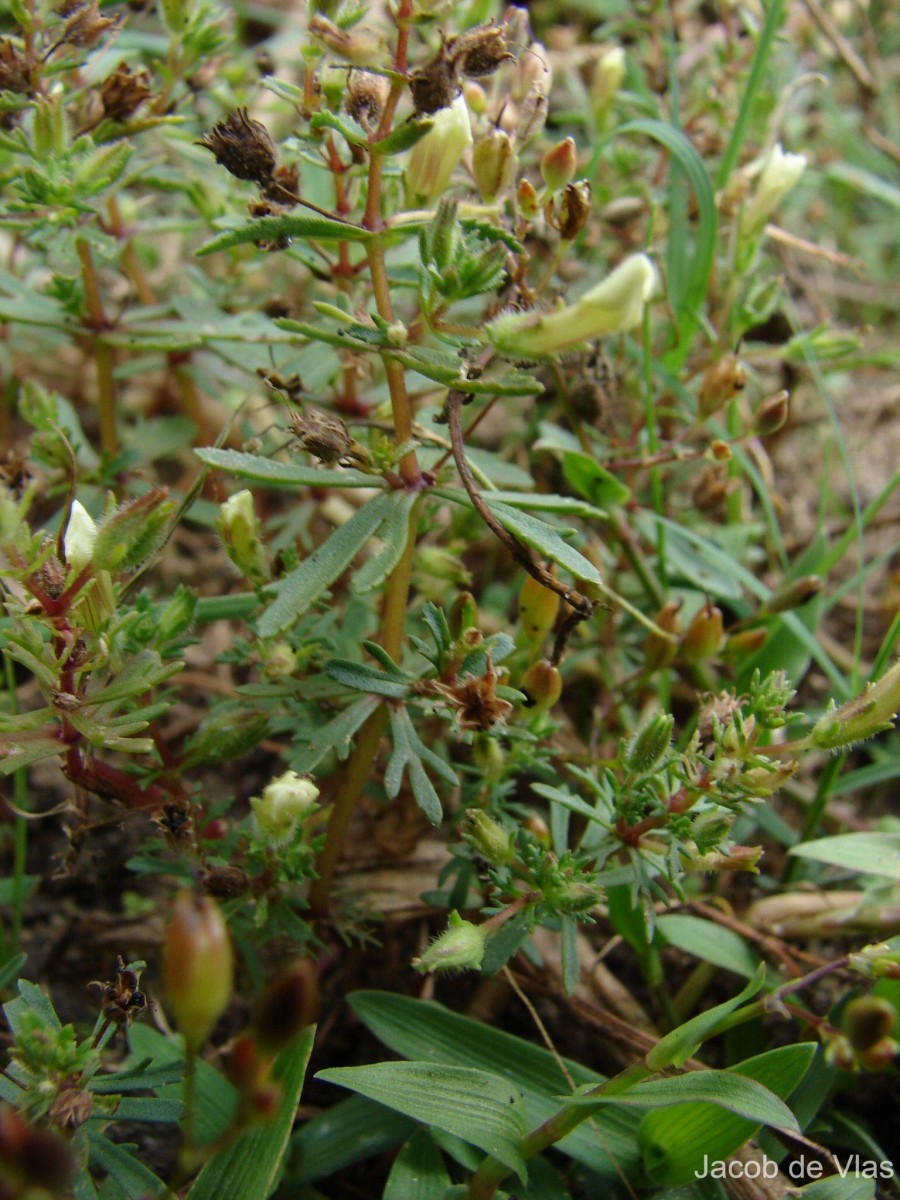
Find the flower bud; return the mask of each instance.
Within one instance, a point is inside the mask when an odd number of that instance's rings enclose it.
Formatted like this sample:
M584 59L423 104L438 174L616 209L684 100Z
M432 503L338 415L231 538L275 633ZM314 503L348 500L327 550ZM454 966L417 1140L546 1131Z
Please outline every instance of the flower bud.
M527 816L523 822L523 829L542 846L550 848L552 841L552 836L548 824L540 814L532 811Z
M450 913L446 931L435 939L421 957L413 960L412 965L423 974L433 971L454 971L480 968L483 959L487 934L485 929L463 919L455 911Z
M488 133L478 138L474 144L472 154L473 171L481 200L485 203L492 203L498 195L509 187L515 172L516 158L512 143L507 133L497 128L491 128Z
M289 643L282 639L265 647L263 670L267 678L274 680L290 676L295 670L297 666L297 655Z
M816 723L807 739L810 745L822 749L831 750L851 745L890 728L900 708L900 661L877 682L867 684L863 692L838 708L833 707Z
M159 615L157 623L157 631L161 642L173 640L185 632L189 628L192 621L197 602L197 595L180 583L171 599Z
M226 924L217 903L208 896L192 896L184 892L176 902L172 919L166 931L163 946L163 978L169 1005L189 1051L196 1053L229 1003L232 990L233 954Z
M489 783L496 783L502 778L506 763L506 754L496 738L488 736L483 736L476 739L473 749L473 757L485 780Z
M773 593L765 606L766 612L773 614L791 610L803 606L811 601L822 591L823 581L819 575L808 575L785 583Z
M645 304L656 291L657 274L649 258L641 253L627 258L604 280L586 293L573 306L563 306L550 313L533 311L499 316L486 327L487 337L500 353L512 358L548 357L592 339L634 328L642 319Z
M470 592L466 591L458 594L455 598L450 611L449 626L452 637L456 639L464 635L468 629L478 628L479 613L476 600Z
M605 52L597 61L590 90L590 98L595 118L598 124L602 124L609 113L618 92L624 80L626 72L625 56L622 47L613 47Z
M788 391L782 390L762 400L756 411L755 418L755 427L757 435L761 437L770 436L782 429L787 422L790 414L790 396Z
M187 25L191 15L192 6L192 0L159 0L159 5L164 24L171 34L177 35L183 32Z
M101 85L100 94L104 116L118 123L125 122L152 94L149 74L145 69L133 73L129 65L123 61L112 74L107 77Z
M518 605L518 615L522 639L534 646L541 645L556 623L560 605L560 597L556 592L547 587L531 575L527 575L519 594Z
M721 653L723 660L732 663L741 662L759 650L765 642L769 634L769 630L764 625L751 629L743 630L737 633L728 635Z
M407 205L413 207L429 206L444 194L465 149L473 143L469 114L464 98L460 95L447 107L441 108L432 116L432 127L411 149L405 175Z
M855 1051L868 1050L893 1033L897 1020L897 1011L887 998L869 995L852 999L843 1009L841 1025Z
M306 1027L314 1020L318 999L318 984L313 963L307 959L300 959L282 973L266 988L254 1015L252 1027L256 1042L264 1053L274 1055L286 1046Z
M530 180L522 178L519 183L517 190L517 206L521 216L527 220L532 220L540 215L541 209L537 192Z
M900 1051L900 1044L892 1037L885 1037L865 1050L857 1051L857 1062L862 1069L868 1072L878 1072L889 1069L894 1063Z
M640 774L648 774L657 767L669 749L674 722L674 718L671 714L656 713L642 723L632 736L623 755L623 764L628 771Z
M672 634L669 639L652 630L645 643L644 656L644 669L651 672L665 668L674 660L678 645L678 637L681 632L680 610L682 606L682 601L668 601L656 615L654 622L662 632Z
M740 234L744 239L756 238L783 198L793 189L806 168L807 160L804 155L784 152L780 143L776 143L761 169L753 195L742 211L740 221Z
M515 856L515 835L513 831L508 831L481 809L471 808L466 811L467 828L463 832L464 839L470 843L482 858L492 865L501 866L509 864Z
M747 385L747 369L735 354L730 352L708 367L701 382L698 397L698 405L701 418L706 419L725 405Z
M554 193L566 187L572 180L576 171L578 158L576 146L573 138L567 137L546 151L541 160L540 167L542 177L549 192Z
M526 695L525 706L540 712L548 711L560 698L562 691L562 678L559 669L551 664L549 660L543 659L532 664L524 674L520 683L520 690Z
M77 574L92 562L94 549L97 538L98 527L79 500L73 500L63 542L66 562Z
M134 570L161 549L170 528L170 522L177 507L176 502L168 498L168 489L153 488L144 495L125 504L103 519L97 532L93 554L93 562L98 569L122 572Z
M257 585L264 582L270 575L263 544L261 528L255 511L252 493L245 489L236 493L220 506L218 529L229 558L251 583Z
M830 1065L844 1071L855 1071L857 1067L857 1061L852 1048L848 1040L845 1036L839 1034L830 1036L824 1048L825 1061Z
M693 663L705 661L714 657L720 649L724 634L723 614L717 606L707 602L698 611L690 623L682 641L682 654L686 662Z
M541 43L533 42L519 59L511 80L510 93L514 102L519 103L536 87L544 96L549 95L552 81L549 53Z
M379 44L370 37L342 28L321 14L316 13L309 18L308 31L313 41L343 60L357 67L379 67L385 65L385 55Z
M291 841L300 823L316 809L319 789L311 780L300 777L294 770L289 770L268 784L261 797L250 800L259 833L273 847L283 846Z

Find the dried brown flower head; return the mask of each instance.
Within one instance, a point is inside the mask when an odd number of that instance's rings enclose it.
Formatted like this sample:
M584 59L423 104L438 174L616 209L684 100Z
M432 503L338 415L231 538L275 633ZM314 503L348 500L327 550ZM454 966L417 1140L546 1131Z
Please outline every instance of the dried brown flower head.
M262 193L265 198L276 202L285 208L294 207L300 200L299 177L299 166L295 163L290 164L280 164L275 168L271 180L263 186Z
M8 91L16 93L27 93L31 91L31 73L26 59L9 39L3 38L0 42L0 91Z
M445 107L449 107L460 92L461 61L449 59L444 45L434 58L411 73L408 80L416 116L430 115Z
M146 995L140 988L140 972L132 968L143 964L126 965L122 957L118 955L116 965L116 979L112 981L94 981L88 986L101 989L101 1010L104 1018L113 1023L128 1025L136 1017L143 1015L147 1010L149 1005Z
M565 241L572 241L583 228L590 214L592 193L591 185L586 179L569 184L565 189L560 200L557 219L560 236Z
M428 689L456 708L455 721L460 730L490 731L498 722L503 723L513 710L512 703L497 696L496 689L501 676L489 660L482 676L469 676L451 683L428 681Z
M100 93L104 114L107 118L120 123L126 120L151 96L150 75L145 69L134 73L126 63L121 62L114 73L104 79Z
M73 1130L79 1128L91 1117L93 1109L93 1099L91 1093L80 1084L80 1077L76 1075L63 1083L53 1101L48 1114L54 1125L65 1130Z
M250 118L246 109L237 109L203 136L199 143L212 152L217 162L237 178L264 186L272 180L277 160L276 149L263 123Z
M57 12L67 19L59 44L67 44L83 49L90 49L98 43L106 32L115 29L119 23L119 17L105 17L101 15L97 0L90 0L79 5L66 4Z
M308 408L304 413L292 414L289 423L290 429L305 450L325 464L337 463L351 453L353 442L343 421L336 417L314 408Z
M390 89L387 78L366 72L352 71L348 76L345 106L348 113L369 133L374 132L378 127Z
M490 24L476 27L452 39L447 45L447 53L455 61L459 62L461 73L471 78L480 78L488 76L506 62L515 62L515 55L509 50L508 39L508 27L504 24L498 25Z

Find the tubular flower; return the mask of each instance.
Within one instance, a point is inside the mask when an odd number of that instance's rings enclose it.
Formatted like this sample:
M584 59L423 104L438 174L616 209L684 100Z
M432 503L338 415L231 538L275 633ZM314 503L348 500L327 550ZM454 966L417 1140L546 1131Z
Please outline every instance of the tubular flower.
M740 225L742 235L746 238L756 237L784 197L796 185L806 168L807 160L803 154L785 153L780 143L776 143L762 167L754 193L743 209Z
M412 206L428 206L441 197L447 189L453 173L465 150L473 141L469 113L464 97L460 95L447 107L439 109L432 117L432 128L412 147L405 175L407 203Z
M647 255L637 254L626 259L604 280L586 293L573 306L562 306L550 313L531 312L502 315L489 324L486 330L489 340L499 352L513 358L531 358L546 357L571 348L591 339L632 329L641 321L645 303L656 293L658 278L654 267Z

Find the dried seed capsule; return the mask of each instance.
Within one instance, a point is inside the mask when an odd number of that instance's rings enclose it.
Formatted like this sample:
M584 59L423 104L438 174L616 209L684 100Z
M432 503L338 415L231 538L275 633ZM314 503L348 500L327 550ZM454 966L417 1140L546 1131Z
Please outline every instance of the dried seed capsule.
M700 609L690 623L682 641L682 653L685 660L690 663L704 661L712 658L719 652L724 636L724 627L723 614L717 606L707 602Z
M189 1050L196 1053L229 1003L232 991L233 957L227 926L218 905L209 896L193 896L184 892L176 902L172 919L166 931L163 947L163 978L169 1005Z
M761 437L770 436L779 431L786 424L790 414L790 397L788 391L782 390L763 400L757 409L755 416L756 434Z
M210 150L218 163L226 168L236 178L265 186L271 179L276 165L277 157L274 145L265 127L261 122L251 119L246 109L237 109L224 120L218 123L200 139L199 144Z
M734 353L729 353L707 368L702 380L698 395L699 414L704 420L721 408L746 386L747 372L743 364Z
M516 163L516 158L512 143L507 133L497 128L492 128L489 132L476 140L472 152L472 166L480 196L483 202L490 203L494 201L497 195L508 188L513 179Z
M126 62L121 62L114 73L107 77L101 86L100 95L104 113L107 118L119 123L128 119L152 94L149 74L145 69L134 73Z
M560 698L562 691L562 678L559 669L551 664L549 660L544 659L535 663L524 673L519 687L526 697L525 706L540 712L549 710Z
M647 671L661 670L674 660L677 650L677 639L681 632L680 610L683 602L668 601L655 617L655 623L663 633L673 634L672 638L667 638L655 632L651 631L645 644L644 657L644 666Z

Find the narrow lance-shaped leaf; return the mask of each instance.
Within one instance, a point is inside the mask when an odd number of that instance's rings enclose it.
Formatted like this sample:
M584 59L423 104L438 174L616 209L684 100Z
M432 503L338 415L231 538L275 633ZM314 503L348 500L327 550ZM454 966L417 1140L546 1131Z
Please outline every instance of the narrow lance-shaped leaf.
M508 1081L480 1070L421 1062L385 1062L362 1067L333 1068L320 1071L317 1077L362 1094L391 1108L463 1139L483 1150L525 1179L527 1170L518 1147L525 1128L521 1095Z
M348 222L344 222L324 216L300 214L286 214L279 216L258 218L246 225L223 233L201 246L197 253L199 257L243 244L296 238L322 241L365 242L373 237L370 232Z
M298 567L276 585L277 597L259 620L260 636L269 637L282 631L307 610L347 568L362 548L389 515L398 498L392 493L377 496L359 509L349 521L338 529Z

